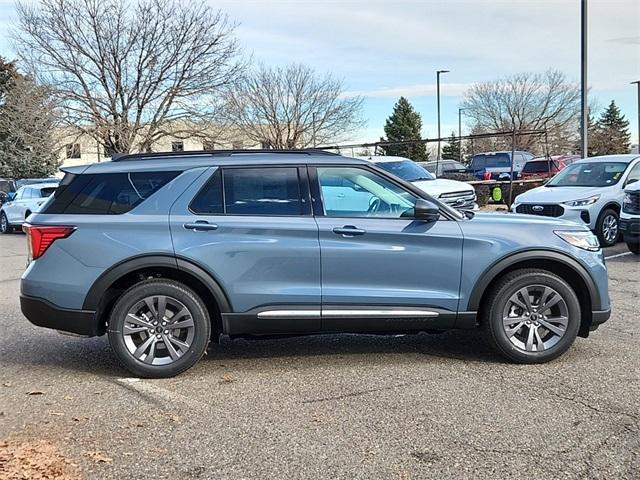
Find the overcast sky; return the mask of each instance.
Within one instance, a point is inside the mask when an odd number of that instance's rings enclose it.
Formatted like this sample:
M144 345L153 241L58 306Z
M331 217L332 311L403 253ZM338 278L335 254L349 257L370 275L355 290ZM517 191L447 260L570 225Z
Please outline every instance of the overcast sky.
M446 69L452 72L442 76L442 113L443 135L457 129L457 110L461 94L469 84L519 72L542 72L549 68L560 69L570 80L579 81L580 27L580 0L574 0L417 0L413 1L343 0L225 0L208 2L215 8L220 8L239 23L237 34L242 45L257 61L279 65L295 62L307 64L321 72L328 71L343 79L348 90L365 96L366 129L354 135L353 141L373 141L383 134L384 121L399 96L406 95L423 117L425 136L436 136L435 70ZM589 0L589 81L592 97L601 108L614 99L632 125L632 138L637 142L636 90L631 81L640 80L640 0ZM11 57L11 48L4 32L15 16L13 2L0 0L0 54Z

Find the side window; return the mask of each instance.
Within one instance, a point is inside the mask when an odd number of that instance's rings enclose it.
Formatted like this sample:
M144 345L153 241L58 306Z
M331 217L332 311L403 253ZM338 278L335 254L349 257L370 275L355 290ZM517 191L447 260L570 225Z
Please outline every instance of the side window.
M225 208L226 214L237 215L302 215L302 207L297 167L272 167L268 168L225 168L223 174Z
M192 201L189 207L192 212L197 214L212 215L225 213L224 212L222 186L222 171L219 167Z
M640 180L640 162L638 162L631 170L625 182L625 186L631 183L639 182Z
M70 185L63 185L54 201L49 204L45 213L90 214L122 214L131 210L177 176L181 172L171 171L162 171L160 172L141 172L80 175L71 180Z
M413 195L380 176L365 169L350 167L318 167L317 171L322 195L325 215L329 217L363 217L396 218L412 215L416 200ZM341 179L340 183L336 179Z
M22 200L24 197L25 188L24 187L17 190L14 200Z

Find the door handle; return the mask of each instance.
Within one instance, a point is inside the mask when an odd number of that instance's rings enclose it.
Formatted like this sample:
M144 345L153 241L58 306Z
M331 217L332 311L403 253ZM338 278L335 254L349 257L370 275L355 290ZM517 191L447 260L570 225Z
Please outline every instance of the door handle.
M206 221L197 221L195 222L182 224L185 229L196 231L212 231L217 229L219 225L210 223Z
M333 228L333 233L345 236L355 236L364 235L366 232L366 230L357 228L354 226L348 225L343 227L337 227Z

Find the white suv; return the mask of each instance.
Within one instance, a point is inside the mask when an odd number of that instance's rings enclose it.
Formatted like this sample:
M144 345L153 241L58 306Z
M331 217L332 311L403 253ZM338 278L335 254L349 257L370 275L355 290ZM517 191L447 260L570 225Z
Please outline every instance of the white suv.
M402 179L411 183L434 198L436 198L453 208L460 210L478 210L478 205L475 190L472 186L466 183L447 179L435 178L428 170L411 160L403 157L395 156L371 156L367 157L363 157L388 172Z
M4 203L0 209L0 233L9 233L15 228L21 227L31 213L38 212L47 199L58 188L58 183L51 182L47 183L30 184L19 188L11 201Z
M624 190L626 186L640 179L640 155L610 155L579 160L571 164L542 186L528 191L516 197L511 211L518 213L558 217L587 225L598 236L601 246L611 246L617 241L619 230L619 219L624 197Z
M636 254L640 254L640 180L629 179L632 181L627 182L620 221L620 232L624 235L624 239L630 251Z

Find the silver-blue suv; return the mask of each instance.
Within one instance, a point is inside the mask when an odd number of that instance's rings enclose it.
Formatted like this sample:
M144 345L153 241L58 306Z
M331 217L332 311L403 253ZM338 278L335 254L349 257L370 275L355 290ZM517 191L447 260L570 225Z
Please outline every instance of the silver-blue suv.
M36 325L85 336L107 335L117 357L135 376L164 377L179 374L193 365L222 334L231 337L349 332L390 333L482 328L496 349L514 362L537 363L555 359L569 348L578 334L584 337L610 317L606 266L597 240L587 227L539 216L460 213L369 162L315 151L230 151L127 155L111 162L68 168L59 188L39 213L31 215L24 229L28 235L29 263L21 283L21 308L26 317Z

